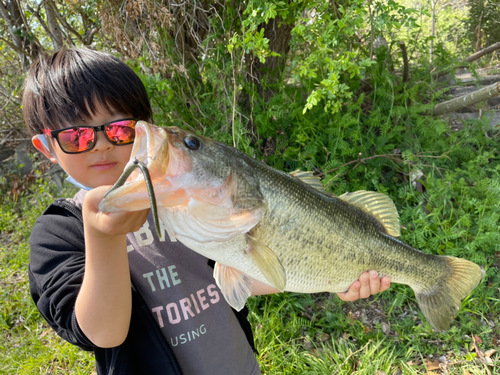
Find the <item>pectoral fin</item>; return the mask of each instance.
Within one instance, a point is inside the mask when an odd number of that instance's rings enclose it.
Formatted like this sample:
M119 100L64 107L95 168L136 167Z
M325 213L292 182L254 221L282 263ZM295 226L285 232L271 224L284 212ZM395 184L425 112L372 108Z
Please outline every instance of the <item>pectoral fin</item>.
M286 284L286 275L285 270L281 262L277 256L269 247L248 234L246 235L249 247L246 252L257 265L264 276L270 285L273 286L281 291L284 291Z
M228 304L236 310L239 311L244 307L247 299L252 294L252 284L253 280L249 277L236 269L216 263L214 269L214 277L218 286L221 290Z

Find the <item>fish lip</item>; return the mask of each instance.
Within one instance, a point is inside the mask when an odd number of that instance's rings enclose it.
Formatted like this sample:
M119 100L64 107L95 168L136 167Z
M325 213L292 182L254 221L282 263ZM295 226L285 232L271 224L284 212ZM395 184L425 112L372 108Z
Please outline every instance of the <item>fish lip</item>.
M132 164L136 159L148 168L154 174L166 174L166 169L165 164L168 168L168 162L169 140L168 133L162 128L148 123L144 121L139 121L136 125L136 138L133 147L128 165ZM167 156L165 163L160 162ZM162 173L158 173L158 172L160 168ZM157 167L160 163L161 168Z
M145 197L148 197L144 174L137 170L127 173L134 164L139 164L146 168L149 176L153 179L158 178L162 179L166 176L169 162L168 153L169 149L168 140L168 136L165 130L161 128L147 123L143 121L139 121L136 126L136 138L128 161L120 178L110 191L108 191L100 206L100 210L104 212L110 212L123 209L129 211L125 206L130 203L125 197L132 193L137 199L141 195L144 189ZM146 199L141 198L136 200L134 200L137 204L132 211L140 207L146 208ZM100 160L95 163L100 164L110 162L107 160ZM133 208L130 204L127 208ZM122 181L123 176L126 180Z

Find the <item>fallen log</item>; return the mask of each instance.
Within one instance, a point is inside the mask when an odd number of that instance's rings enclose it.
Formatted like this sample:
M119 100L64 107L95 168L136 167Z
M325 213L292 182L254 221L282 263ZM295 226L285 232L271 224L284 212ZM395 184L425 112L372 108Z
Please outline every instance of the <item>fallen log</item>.
M500 81L472 93L467 94L436 105L433 109L432 114L434 116L438 116L446 113L453 112L460 109L500 95Z
M480 58L485 55L494 51L498 49L500 49L500 42L499 42L485 48L482 50L475 53L464 59L464 62L469 63Z

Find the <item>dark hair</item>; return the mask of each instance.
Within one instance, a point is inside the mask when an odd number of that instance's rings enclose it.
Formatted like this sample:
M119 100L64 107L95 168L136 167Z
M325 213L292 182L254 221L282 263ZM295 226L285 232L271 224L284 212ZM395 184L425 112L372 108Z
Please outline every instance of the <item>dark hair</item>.
M139 77L123 62L109 54L88 49L71 48L58 51L51 55L43 54L32 65L24 82L23 107L23 115L26 123L32 135L41 134L44 128L53 129L61 128L65 124L81 123L82 120L87 121L95 115L101 106L109 111L117 111L147 121L151 120L152 112L145 88Z

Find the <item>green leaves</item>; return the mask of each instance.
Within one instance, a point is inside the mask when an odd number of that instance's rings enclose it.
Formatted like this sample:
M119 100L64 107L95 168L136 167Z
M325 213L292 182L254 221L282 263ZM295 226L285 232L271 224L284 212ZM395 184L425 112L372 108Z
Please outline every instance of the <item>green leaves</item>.
M303 111L303 115L309 109L311 109L319 103L319 102L322 98L322 93L320 90L316 90L312 92L307 99L307 102Z

